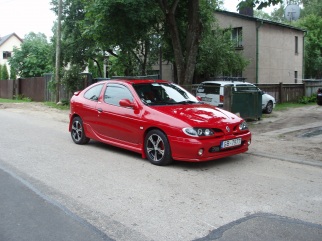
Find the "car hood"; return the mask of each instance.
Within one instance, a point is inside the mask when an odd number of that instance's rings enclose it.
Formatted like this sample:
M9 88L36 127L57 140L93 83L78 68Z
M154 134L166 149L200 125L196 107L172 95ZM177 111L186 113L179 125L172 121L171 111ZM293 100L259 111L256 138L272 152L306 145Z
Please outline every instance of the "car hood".
M241 118L232 113L216 107L208 105L202 104L186 104L188 105L183 105L161 106L157 106L151 107L155 110L162 113L180 120L191 125L197 125L197 126L201 125L205 126L221 123L237 123L241 121Z

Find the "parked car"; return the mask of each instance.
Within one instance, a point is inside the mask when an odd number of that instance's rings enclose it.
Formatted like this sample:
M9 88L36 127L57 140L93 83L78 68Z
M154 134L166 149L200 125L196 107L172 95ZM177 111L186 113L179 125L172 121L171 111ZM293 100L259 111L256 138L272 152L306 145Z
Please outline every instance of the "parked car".
M73 141L77 144L86 144L91 139L139 153L153 164L158 165L168 165L174 160L193 162L207 161L246 152L251 142L251 134L245 121L236 115L221 109L200 102L190 93L176 84L160 80L109 80L96 83L81 91L75 92L70 102L70 118L69 129Z
M227 80L229 81L205 81L200 84L197 88L196 92L196 96L201 98L203 102L219 107L223 107L224 99L224 86L231 86L235 88L235 90L251 91L252 90L260 91L262 95L262 108L263 112L268 114L272 113L272 112L275 107L276 102L274 97L262 91L257 87L253 84L247 82L239 81L233 81Z
M317 92L317 103L318 105L322 105L322 88L319 88Z

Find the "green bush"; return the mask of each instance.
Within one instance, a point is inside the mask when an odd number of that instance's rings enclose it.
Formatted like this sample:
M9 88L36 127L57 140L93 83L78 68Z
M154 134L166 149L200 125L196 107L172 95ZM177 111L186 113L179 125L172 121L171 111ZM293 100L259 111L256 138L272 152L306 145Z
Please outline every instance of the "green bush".
M9 79L9 75L8 70L6 64L4 64L1 69L1 79L4 80L8 80Z
M317 95L315 94L313 94L313 95L309 97L305 96L301 97L298 101L298 103L303 104L313 103L317 101L316 100Z

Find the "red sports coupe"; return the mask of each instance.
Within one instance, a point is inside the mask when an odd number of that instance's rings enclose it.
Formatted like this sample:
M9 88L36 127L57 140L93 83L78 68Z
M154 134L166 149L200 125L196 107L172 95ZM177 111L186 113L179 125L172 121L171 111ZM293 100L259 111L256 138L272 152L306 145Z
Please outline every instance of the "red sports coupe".
M96 83L81 91L75 92L70 103L70 120L69 129L73 141L77 144L86 144L91 139L139 153L153 164L158 165L168 165L174 160L194 162L208 161L246 152L251 142L251 134L245 121L236 115L219 108L201 102L190 93L176 84L162 80L123 79L125 80L107 80Z

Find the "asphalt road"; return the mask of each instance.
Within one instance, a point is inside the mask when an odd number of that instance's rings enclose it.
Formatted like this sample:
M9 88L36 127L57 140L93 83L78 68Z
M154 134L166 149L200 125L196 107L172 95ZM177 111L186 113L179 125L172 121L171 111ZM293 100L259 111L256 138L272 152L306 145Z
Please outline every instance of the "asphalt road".
M87 146L74 145L68 132L67 118L63 121L45 113L11 109L0 109L0 237L0 241L15 240L51 240L47 237L57 237L53 240L167 240L171 241L194 240L322 240L322 167L299 164L259 155L252 151L252 155L243 154L207 163L185 163L179 162L167 167L154 166L136 154L92 141Z

